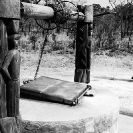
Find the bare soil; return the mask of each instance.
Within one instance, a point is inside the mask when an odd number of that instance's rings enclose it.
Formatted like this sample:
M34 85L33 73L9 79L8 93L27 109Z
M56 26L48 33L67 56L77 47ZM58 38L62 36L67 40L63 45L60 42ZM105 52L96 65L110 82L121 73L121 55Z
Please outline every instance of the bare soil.
M92 86L95 85L104 87L112 91L119 96L120 100L120 105L121 107L125 107L131 109L133 109L133 81L131 78L133 75L133 55L118 51L112 52L110 53L109 51L103 52L104 51L100 51L96 53L92 53L91 66L91 81L90 83ZM62 54L64 55L53 53L46 53L48 54L44 54L41 63L40 68L38 73L38 77L43 76L47 76L49 77L61 79L69 81L73 81L74 77L75 61L75 56L70 54ZM21 55L22 56L21 63L21 74L20 76L21 80L21 84L22 86L24 80L29 79L33 79L34 77L39 58L39 53L37 52L29 52L31 53L22 52Z

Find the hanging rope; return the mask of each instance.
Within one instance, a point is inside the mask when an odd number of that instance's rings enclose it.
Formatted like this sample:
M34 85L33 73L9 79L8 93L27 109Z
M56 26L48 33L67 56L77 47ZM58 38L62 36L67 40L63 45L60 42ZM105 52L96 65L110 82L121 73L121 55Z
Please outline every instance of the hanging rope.
M40 66L41 61L43 54L44 48L46 45L48 35L49 31L48 33L49 30L47 30L46 35L44 40L43 45L41 49L40 57L38 63L36 71L34 78L34 81L37 77Z

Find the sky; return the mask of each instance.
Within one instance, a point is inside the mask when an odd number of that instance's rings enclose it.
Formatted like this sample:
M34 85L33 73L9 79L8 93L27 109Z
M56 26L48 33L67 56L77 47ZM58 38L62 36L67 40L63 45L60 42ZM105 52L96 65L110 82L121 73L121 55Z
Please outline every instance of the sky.
M109 0L72 0L72 1L76 1L77 2L78 1L78 3L82 4L87 2L88 3L91 5L92 4L99 4L103 7L107 7L108 6L112 7L110 3L109 4ZM115 5L116 4L118 4L123 1L128 1L126 0L110 0L112 1L116 1Z
M109 0L86 0L87 1L93 1L96 5L96 3L101 5L101 6L105 7L109 6L112 7L110 3L109 4ZM115 5L117 5L121 3L127 3L128 0L110 0L111 1L115 1ZM129 1L130 1L131 0L129 0Z
M79 4L83 5L82 4L87 2L88 3L91 5L92 4L99 4L103 7L111 6L109 2L109 0L71 0L74 1L77 3L78 1L78 5Z
M93 4L99 4L103 7L111 6L109 2L109 0L92 0L91 1L93 1ZM90 1L90 0L87 0L89 1Z

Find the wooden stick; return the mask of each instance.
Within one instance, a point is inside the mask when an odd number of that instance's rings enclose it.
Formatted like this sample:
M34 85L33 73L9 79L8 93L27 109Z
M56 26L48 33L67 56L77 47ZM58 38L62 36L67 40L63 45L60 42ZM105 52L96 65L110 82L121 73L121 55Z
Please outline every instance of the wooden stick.
M116 12L113 12L109 11L111 12L106 12L98 14L95 14L94 17L104 16L105 15L112 14L116 14Z

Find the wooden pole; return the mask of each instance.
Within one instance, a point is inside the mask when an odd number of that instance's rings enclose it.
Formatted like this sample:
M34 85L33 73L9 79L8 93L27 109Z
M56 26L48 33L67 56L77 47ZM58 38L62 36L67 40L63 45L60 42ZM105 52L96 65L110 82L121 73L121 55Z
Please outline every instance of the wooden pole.
M14 45L14 41L7 39L11 36L15 34L19 34L19 22L20 14L17 13L20 13L20 2L17 0L13 0L11 5L10 1L11 2L10 0L2 0L4 1L0 1L0 8L1 26L1 47L0 51L1 57L0 55L1 70L0 68L1 80L2 84L0 84L1 92L2 90L3 94L1 94L3 99L2 100L3 106L6 106L6 110L1 111L1 115L5 114L6 111L7 113L8 114L3 116L6 117L6 116L11 117L15 117L19 115L18 113L17 114L13 113L9 113L11 108L10 104L11 105L12 103L10 102L14 102L13 99L11 99L14 98L15 100L15 94L13 94L13 96L10 92L12 87L10 83L10 87L8 84L12 79L7 79L7 75L11 75L11 77L16 77L15 75L16 71L18 75L20 73L16 70L14 70L15 69L14 65L13 68L10 64L11 59L10 61L12 55L11 55L7 57L8 54L11 46L12 48ZM4 72L3 64L6 64L6 67L10 65L11 68L7 68L5 73L5 70ZM14 110L19 110L19 105L17 105L16 109ZM4 80L6 85L6 89L4 83L2 79L3 78ZM19 93L19 84L17 87ZM5 60L7 60L9 61L5 63ZM17 101L19 101L18 97L17 95ZM14 89L15 89L15 85L13 88ZM12 97L13 98L9 97L12 95ZM11 67L12 68L14 69L12 70ZM10 72L7 71L9 70ZM20 102L15 102L18 103ZM15 92L16 94L16 91ZM13 114L15 115L12 115Z
M21 2L21 17L29 18L42 19L52 19L50 18L54 17L54 11L51 7L45 6L34 4L29 3ZM70 20L77 21L77 20L79 21L83 21L85 16L83 16L85 15L81 12L80 11L78 16L78 12L72 11L72 13L70 15Z
M20 9L20 1L18 0L0 0L0 101L1 99L0 106L0 132L5 133L10 133L14 132L15 133L19 133L21 132L22 120L20 116L19 109L20 85L19 84L20 59L19 52L15 47L16 45L16 40L18 39L17 35L19 34L19 29Z
M90 62L91 50L91 46L93 25L92 26L93 22L93 6L91 5L85 5L84 9L83 13L84 11L85 17L84 22L78 22L77 25L77 31L76 48L76 53L75 72L74 81L76 82L80 82L89 83L90 81Z
M10 18L16 19L20 18L20 1L16 0L0 0L0 101L1 99L0 106L0 118L3 118L7 116L7 112L6 103L7 102L6 97L6 80L5 82L4 77L1 70L2 69L2 65L6 55L8 51L7 36L7 30L6 25Z
M17 45L18 45L17 41L19 38L19 20L10 19L9 18L7 23L6 26L8 38L8 50L9 50L4 61L3 60L2 70L3 74L5 77L6 82L7 96L7 116L10 117L15 117L19 116L19 107L20 89L19 77L20 75L20 54L18 50L17 49Z
M29 3L21 2L21 17L35 18L38 19L49 19L53 17L54 15L54 11L51 7L45 6L34 4Z
M1 71L2 66L5 56L7 53L8 49L7 42L7 38L6 27L4 22L3 19L0 19L0 102L1 100L0 105L0 118L3 118L7 116L6 100L6 85L3 77Z

